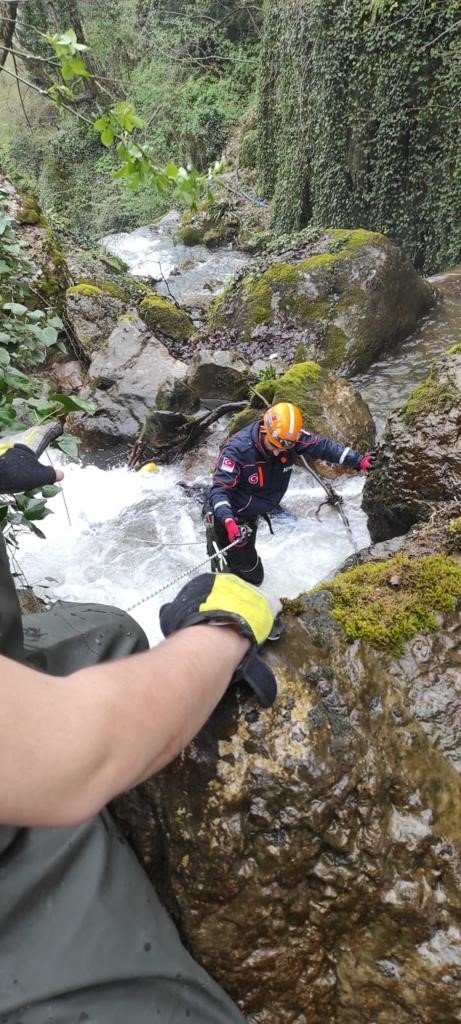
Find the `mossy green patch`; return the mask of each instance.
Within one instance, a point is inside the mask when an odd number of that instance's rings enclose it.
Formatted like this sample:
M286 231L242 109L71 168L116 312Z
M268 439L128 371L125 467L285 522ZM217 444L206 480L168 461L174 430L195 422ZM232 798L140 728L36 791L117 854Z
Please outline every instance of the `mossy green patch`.
M451 355L457 354L461 354L461 343L459 343L454 345L448 349L448 354Z
M176 233L176 238L184 244L184 245L192 247L201 244L204 240L204 229L191 225L185 225L179 228Z
M325 375L321 367L313 361L306 361L294 365L284 374L276 380L273 388L271 401L273 404L283 401L291 402L300 408L306 421L310 421L320 414L321 409L319 399L319 393L325 382Z
M28 225L34 225L42 223L43 219L37 200L32 195L21 195L21 204L16 215L16 219L19 224Z
M68 296L75 295L82 295L97 298L106 295L116 298L122 301L126 300L125 292L121 288L109 281L98 284L94 284L90 282L83 281L68 288L66 293Z
M450 410L459 400L459 392L454 383L449 380L440 381L435 367L432 367L431 371L427 378L413 390L402 412L405 422L410 426L420 415L427 415L433 412L437 413Z
M231 436L251 423L262 418L262 411L249 407L235 414L231 419L228 425L228 435Z
M293 264L278 262L266 270L259 276L248 274L243 283L244 323L244 336L247 340L255 327L261 324L272 324L278 310L294 322L304 326L313 321L320 321L329 317L331 310L331 302L324 298L310 298L303 290L305 271L305 263Z
M431 555L413 559L401 554L383 562L371 562L337 575L333 581L319 585L316 589L328 590L333 598L332 615L343 627L349 640L363 639L378 648L397 654L403 653L406 642L420 632L433 632L439 628L437 613L453 613L461 602L461 568L453 558L440 555Z
M449 532L452 533L461 535L461 516L452 520L449 525Z
M333 323L327 327L326 336L327 345L326 346L326 353L322 364L331 369L335 369L339 367L345 358L347 346L347 337L344 331Z
M169 300L153 292L143 299L139 307L140 313L149 328L153 331L157 331L174 340L185 340L193 334L195 329L192 321L186 313Z

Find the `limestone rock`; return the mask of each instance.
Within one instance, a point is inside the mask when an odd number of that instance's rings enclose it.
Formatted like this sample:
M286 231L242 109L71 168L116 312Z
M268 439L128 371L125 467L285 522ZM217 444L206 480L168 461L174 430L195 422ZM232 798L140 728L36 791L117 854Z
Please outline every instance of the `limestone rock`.
M259 396L271 404L282 401L292 402L301 409L306 430L325 436L329 436L341 443L360 450L365 450L373 446L375 439L375 427L369 408L353 385L343 378L332 377L315 362L302 362L294 365L278 379L268 380L257 385L257 392L251 400L250 407L234 417L229 426L229 432L233 433L249 422L262 417L265 406Z
M97 412L92 416L74 413L68 418L72 430L82 436L87 444L108 446L114 443L124 443L134 441L148 413L155 409L157 392L166 380L181 380L187 371L185 365L173 359L161 341L152 335L141 319L134 314L127 319L122 319L111 333L106 346L95 355L89 367L89 378L94 382L97 390L92 396Z
M219 351L211 352L206 349L200 349L192 361L189 383L191 388L202 398L226 400L237 400L245 399L249 392L249 383L255 379L248 364L231 351Z
M66 296L66 316L71 326L78 346L84 358L89 360L107 340L117 323L119 317L126 313L127 306L126 297L123 291L107 281L98 285L84 281L67 289Z
M412 332L419 317L433 302L433 291L419 276L400 250L383 235L363 230L338 230L328 229L313 240L311 233L274 254L255 261L210 307L208 327L217 347L223 347L222 336L250 361L270 352L281 354L288 365L300 357L294 354L302 346L304 353L301 358L311 359L346 375L366 370L377 357Z
M459 736L461 645L461 565L436 553L414 560L404 554L343 575L355 590L362 610L374 616L380 646L359 637L348 643L343 625L335 619L338 597L325 588L285 604L287 627L284 637L265 654L277 677L280 695L272 709L263 712L248 693L231 690L193 744L167 770L116 802L116 811L147 869L171 909L192 952L239 1003L250 1024L445 1024L461 1016L461 959L459 866L461 854L461 746ZM393 620L385 580L398 573L402 579L398 594L390 588L404 622L416 596L428 614L434 602L439 608L429 629L413 627L398 654L392 652ZM426 576L440 585L430 596L425 591ZM371 576L360 595L357 573ZM451 586L451 609L442 603Z
M373 541L381 541L405 532L412 524L426 519L444 503L458 497L461 490L461 351L454 350L433 366L426 380L413 391L405 407L396 410L388 420L375 469L368 477L364 490L363 507L368 515L368 525Z

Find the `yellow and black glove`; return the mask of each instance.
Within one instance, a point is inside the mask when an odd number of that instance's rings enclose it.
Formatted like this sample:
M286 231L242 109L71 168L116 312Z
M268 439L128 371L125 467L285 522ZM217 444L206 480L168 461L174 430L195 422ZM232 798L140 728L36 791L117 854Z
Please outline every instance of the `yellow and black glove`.
M252 689L263 706L268 708L274 701L278 692L274 674L258 655L258 650L269 637L280 605L273 607L268 599L257 589L232 574L218 574L206 573L195 578L184 586L173 601L160 608L160 626L165 637L180 629L202 623L221 625L234 625L252 642L252 646L234 673L232 682L244 682Z
M56 473L52 466L44 466L37 460L49 443L62 433L62 427L60 423L54 422L30 427L19 433L0 437L0 493L16 493L30 490L56 483Z

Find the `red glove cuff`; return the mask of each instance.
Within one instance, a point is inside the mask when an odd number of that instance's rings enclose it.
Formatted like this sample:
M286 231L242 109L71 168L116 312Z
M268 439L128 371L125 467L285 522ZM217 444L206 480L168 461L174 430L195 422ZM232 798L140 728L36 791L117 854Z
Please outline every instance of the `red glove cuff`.
M224 525L227 535L229 542L231 543L236 540L240 537L240 529L238 525L234 519L229 518L224 521Z

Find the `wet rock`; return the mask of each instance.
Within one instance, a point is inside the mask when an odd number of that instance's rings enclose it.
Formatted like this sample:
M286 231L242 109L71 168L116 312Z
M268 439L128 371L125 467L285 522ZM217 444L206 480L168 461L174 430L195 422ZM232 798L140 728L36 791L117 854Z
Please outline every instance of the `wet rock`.
M83 360L88 362L107 340L114 329L119 319L127 311L127 300L123 290L107 281L99 285L84 281L67 289L66 296L66 317L71 327Z
M342 625L333 617L335 597L325 589L300 597L292 614L285 605L287 628L283 638L264 655L278 676L279 696L274 708L262 712L247 693L231 690L187 752L157 777L116 801L116 812L170 909L174 912L191 951L239 1003L250 1024L371 1024L446 1024L461 1016L460 910L461 798L459 722L461 665L461 568L459 596L451 613L440 615L434 632L415 632L398 655L360 639L348 644ZM406 580L405 593L411 598L411 584Z
M388 420L375 469L367 478L363 499L363 507L368 516L368 525L373 542L381 541L405 532L416 522L426 520L447 502L457 498L461 490L461 352L454 351L433 366L426 380L413 391L405 407L396 410Z
M248 397L250 381L254 383L256 379L248 364L231 351L216 351L212 353L201 348L192 361L191 372L188 379L191 388L200 398L217 399L223 401L244 399Z
M312 240L312 233L277 252L253 262L211 307L208 319L208 329L217 347L223 347L223 336L249 361L271 352L277 352L288 365L303 358L313 360L347 375L365 370L377 357L412 332L420 315L433 303L433 291L418 275L397 247L382 235L361 230L327 230ZM304 355L294 355L302 347Z
M294 364L283 376L259 383L247 409L236 415L229 425L229 432L233 433L249 422L262 417L265 402L272 404L282 401L292 402L301 409L306 429L317 434L332 437L340 443L362 450L372 447L375 440L375 427L369 408L353 385L343 378L333 377L313 361ZM341 468L334 471L343 472Z
M136 314L131 314L128 318L120 320L108 339L107 346L101 349L92 360L88 372L89 378L96 386L96 391L91 395L97 410L93 416L73 412L68 418L68 425L72 431L82 436L86 443L105 447L114 444L134 441L147 415L155 409L157 393L167 381L182 380L186 373L186 367L171 357L162 342L152 334Z
M69 395L78 393L84 386L84 378L81 364L76 360L68 360L60 362L56 362L51 365L49 369L50 378L54 381L56 389L59 393Z

